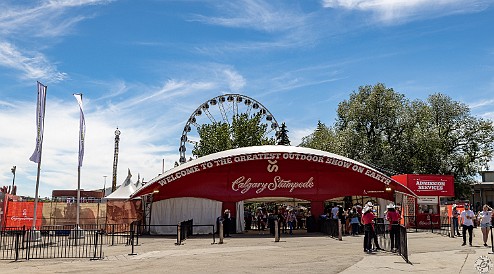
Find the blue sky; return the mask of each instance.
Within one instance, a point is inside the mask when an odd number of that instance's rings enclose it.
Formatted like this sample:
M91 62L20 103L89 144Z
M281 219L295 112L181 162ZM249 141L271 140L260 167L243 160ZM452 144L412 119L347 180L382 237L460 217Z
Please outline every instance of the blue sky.
M118 125L121 133L118 173L118 183L123 182L129 167L136 181L138 174L147 181L162 172L162 158L168 170L179 157L179 140L186 121L196 108L204 102L221 94L240 93L260 101L279 121L287 124L292 145L298 145L302 137L311 133L319 120L329 125L335 121L337 104L360 86L381 82L412 99L424 99L432 93L441 92L470 106L474 115L494 120L494 1L480 0L463 1L459 0L384 0L264 1L248 0L240 1L148 0L144 1L70 0L33 1L3 0L0 6L0 185L10 185L12 181L11 167L17 165L16 183L20 195L34 195L37 165L29 160L35 145L36 80L48 85L40 190L40 197L50 197L52 189L75 189L77 185L79 107L72 93L83 93L84 110L87 126L85 156L81 174L81 188L88 190L103 187L105 175L107 186L111 185L113 158L114 131Z

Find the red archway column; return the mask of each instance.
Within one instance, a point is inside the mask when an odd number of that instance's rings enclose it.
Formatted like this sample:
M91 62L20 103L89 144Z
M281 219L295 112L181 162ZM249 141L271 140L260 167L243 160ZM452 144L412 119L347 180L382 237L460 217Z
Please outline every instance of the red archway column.
M236 216L236 202L223 202L222 205L222 215L226 209L229 209L230 211L231 217L235 218Z
M317 221L319 217L319 216L323 214L324 212L324 201L311 201L311 212L312 216L314 216Z

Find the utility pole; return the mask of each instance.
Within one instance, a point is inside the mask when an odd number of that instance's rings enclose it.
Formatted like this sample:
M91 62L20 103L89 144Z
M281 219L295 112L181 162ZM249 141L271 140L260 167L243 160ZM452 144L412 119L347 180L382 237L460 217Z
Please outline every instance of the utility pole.
M115 140L114 155L113 170L112 187L112 191L113 193L116 189L117 177L117 171L118 157L120 136L121 132L120 131L117 126L117 128L115 131Z

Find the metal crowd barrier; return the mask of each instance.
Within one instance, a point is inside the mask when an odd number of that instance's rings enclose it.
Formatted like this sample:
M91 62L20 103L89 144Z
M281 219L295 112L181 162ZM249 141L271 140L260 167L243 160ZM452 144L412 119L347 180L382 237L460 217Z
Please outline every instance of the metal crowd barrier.
M379 222L375 224L375 231L378 238L378 241L381 248L389 252L395 252L399 254L405 261L405 262L410 263L408 256L407 229L403 226L399 224L392 224L393 227L398 227L398 239L395 238L395 247L394 245L395 250L392 250L391 245L391 238L390 223Z
M36 230L23 228L14 229L10 228L0 230L0 259L4 260L37 259L62 258L80 258L101 259L104 255L102 251L103 237L103 232L99 230L72 230L69 235L56 233L60 230L44 229Z

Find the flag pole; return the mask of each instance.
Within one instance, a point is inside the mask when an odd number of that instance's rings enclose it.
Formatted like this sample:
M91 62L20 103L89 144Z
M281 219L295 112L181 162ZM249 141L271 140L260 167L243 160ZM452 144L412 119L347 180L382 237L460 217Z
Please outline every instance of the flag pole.
M43 113L41 115L42 119L38 116L38 135L42 134L41 135L41 136L39 144L39 155L37 155L38 164L37 167L37 175L35 191L34 211L33 216L33 222L32 227L34 231L36 229L37 213L39 191L40 169L41 165L42 147L43 142L42 141L42 135L44 130L40 130L40 128L44 129L44 123L46 99L47 86L42 86L44 87L44 91L43 102L39 102L42 107L43 105L42 110ZM38 97L39 95L39 85L38 87ZM38 82L38 85L42 84Z
M76 229L78 233L76 237L84 237L81 235L79 235L80 225L80 198L81 200L80 185L81 169L84 150L84 145L85 125L85 121L83 113L82 93L77 93L79 94L74 94L80 108L80 125L79 138L78 173L78 183L77 187L76 220Z
M41 159L41 149L40 151L40 156L37 168L37 175L35 191L35 192L34 211L32 229L34 230L36 229L37 213L38 200L39 186L40 173ZM40 147L42 146L40 143Z
M77 196L77 203L76 220L76 227L79 228L80 220L80 166L78 166L78 179Z

